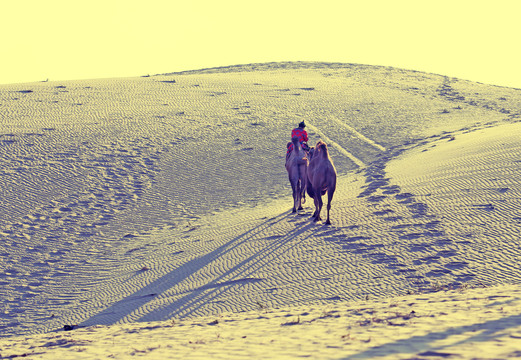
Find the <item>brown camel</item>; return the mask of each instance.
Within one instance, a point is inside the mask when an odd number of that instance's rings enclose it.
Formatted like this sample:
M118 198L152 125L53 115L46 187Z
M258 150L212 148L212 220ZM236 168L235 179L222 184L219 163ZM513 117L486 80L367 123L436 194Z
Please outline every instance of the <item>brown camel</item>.
M322 196L327 192L328 196L327 213L327 219L326 224L331 224L330 219L330 212L332 199L336 188L336 181L337 177L336 170L329 155L327 146L324 142L319 141L314 149L310 153L312 157L309 163L308 170L308 178L307 191L310 197L314 198L315 207L315 211L313 215L315 221L321 221L320 213L323 205Z
M305 201L305 194L307 182L307 172L308 160L306 154L301 145L297 137L292 137L293 148L286 161L286 168L292 189L294 202L293 213L294 213L302 209L302 205Z

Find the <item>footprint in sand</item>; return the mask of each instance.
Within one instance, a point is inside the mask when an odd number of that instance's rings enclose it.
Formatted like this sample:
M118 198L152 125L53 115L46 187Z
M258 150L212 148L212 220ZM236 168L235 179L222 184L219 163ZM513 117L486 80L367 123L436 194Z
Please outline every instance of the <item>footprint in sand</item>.
M415 244L409 248L409 251L413 252L428 251L430 244L424 243L420 244Z
M455 261L453 262L452 262L445 264L445 268L446 267L450 269L456 270L464 268L468 266L468 263L463 261Z
M440 258L440 256L428 256L414 260L414 262L416 265L423 264L429 264L435 262L437 262Z
M386 264L386 266L387 268L392 270L397 269L401 269L407 266L407 265L397 262L390 262Z
M42 253L46 251L47 249L47 247L43 245L39 245L32 247L28 247L26 250L26 252L33 253Z
M390 186L386 186L381 189L385 190L383 192L383 194L387 195L391 195L398 194L401 190L401 188L397 185L394 185Z
M389 214L394 213L394 211L390 209L386 209L386 210L377 211L373 212L374 215L379 216L384 216Z
M367 199L367 201L372 202L379 202L383 201L386 197L385 195L372 195L374 196L369 196Z
M375 259L371 261L374 264L396 264L397 262L398 261L396 256L384 254L377 255ZM371 256L376 256L373 254L371 254Z
M444 232L442 231L435 230L431 230L429 231L425 231L423 234L424 236L429 237L439 237L444 235Z
M392 222L396 222L403 219L403 217L401 216L392 216L390 217L386 217L382 219L385 221Z
M389 182L389 179L378 179L370 182L367 186L365 190L358 195L358 197L362 197L369 196L376 192L379 189L388 186Z
M423 236L423 233L410 233L408 234L401 235L400 234L399 239L406 240L412 240L420 238Z
M456 256L457 254L458 253L454 250L440 250L436 255L436 256L445 257L445 258L448 257Z
M469 282L467 281L473 280L476 275L471 273L466 273L464 274L459 274L456 276L456 280L464 283L465 282Z
M322 236L333 235L339 232L341 230L337 229L331 229L333 230L328 230L321 232L321 234Z
M453 244L453 242L451 240L447 239L439 239L434 242L434 245L439 246L445 246Z
M472 207L479 210L491 211L495 210L495 208L493 204L487 203L489 204L473 204Z
M426 216L428 211L428 205L423 203L414 203L412 204L407 206L413 215L413 217L419 217Z
M350 237L346 237L341 240L342 241L352 242L357 241L370 239L370 237L364 236L352 236Z
M439 220L434 220L425 224L424 225L425 228L430 229L435 227L441 224L441 221Z
M358 253L367 252L368 250L367 246L365 244L361 243L352 243L348 244L342 245L342 248L346 250L349 250L354 253Z
M399 274L410 274L416 272L417 270L409 268L404 268L397 270L396 273ZM406 277L408 277L408 278L412 276L410 275Z
M426 276L431 277L437 277L445 275L451 273L451 270L447 269L434 269L425 274Z
M395 199L399 201L402 200L406 200L411 198L414 196L410 193L400 193L395 195Z

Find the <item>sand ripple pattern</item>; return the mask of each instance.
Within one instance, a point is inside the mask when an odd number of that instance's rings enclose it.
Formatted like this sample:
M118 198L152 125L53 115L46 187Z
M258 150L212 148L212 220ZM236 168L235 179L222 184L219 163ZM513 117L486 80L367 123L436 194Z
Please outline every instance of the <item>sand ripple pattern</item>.
M435 172L447 189L473 189L468 174L477 177L482 188L471 197L456 197L466 210L462 218L438 204L455 194L435 194L428 170L415 177L391 176L386 164L407 149L434 146L466 131L519 119L519 96L514 90L489 87L429 74L360 66L293 66L282 65L255 71L176 74L140 78L12 85L0 87L0 298L0 330L1 336L55 330L68 323L95 324L177 318L295 304L379 297L471 281L488 281L501 272L501 281L517 280L513 239L519 221L515 167L508 162L510 172L490 172L491 164L470 153L466 161ZM332 142L331 153L341 176L333 208L334 227L310 224L311 206L309 201L303 216L289 215L289 187L283 163L290 129L303 119L311 124L311 144L323 136ZM494 267L482 272L484 253L494 251L492 244L503 251L494 253ZM490 158L501 165L506 153L499 144L490 150ZM506 230L498 225L505 214L509 214ZM487 237L507 240L486 243ZM513 142L508 149L518 154Z

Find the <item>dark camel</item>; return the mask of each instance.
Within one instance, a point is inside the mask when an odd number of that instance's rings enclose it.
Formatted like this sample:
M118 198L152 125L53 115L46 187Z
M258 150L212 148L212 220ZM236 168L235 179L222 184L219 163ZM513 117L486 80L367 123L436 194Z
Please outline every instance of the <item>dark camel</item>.
M326 224L331 224L330 219L330 212L332 200L336 187L337 172L329 155L327 146L324 142L319 141L314 149L310 151L311 157L308 168L308 178L307 191L310 197L314 198L315 207L315 211L313 215L315 221L321 221L320 213L323 205L322 196L328 193L327 216Z
M297 212L298 210L302 210L302 205L305 201L305 194L307 182L307 171L308 161L306 152L303 150L298 138L296 137L292 137L293 148L286 161L286 168L292 189L294 202L293 213Z

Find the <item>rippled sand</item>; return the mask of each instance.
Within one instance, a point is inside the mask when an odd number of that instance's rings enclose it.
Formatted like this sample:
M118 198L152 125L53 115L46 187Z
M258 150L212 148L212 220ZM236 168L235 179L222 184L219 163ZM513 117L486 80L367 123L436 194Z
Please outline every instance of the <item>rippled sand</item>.
M265 310L276 323L254 325L268 332L280 327L278 317L308 312L359 306L369 298L372 306L408 294L428 294L414 300L426 309L434 291L472 287L493 293L490 287L519 282L517 237L521 225L519 120L521 116L520 90L478 84L437 75L361 65L284 63L264 64L137 78L6 85L0 87L0 180L2 195L0 203L1 298L0 329L3 336L44 333L72 325L84 332L117 332L120 337L129 326L141 329L139 322L182 320L183 324L205 323L206 319L251 317L251 311ZM311 222L312 202L309 198L302 215L291 214L292 201L284 164L286 144L291 130L299 121L306 120L311 141L326 140L339 175L329 226ZM307 343L326 330L313 327L319 322L310 320L305 326L315 328L288 342L296 347ZM45 356L78 349L59 342L45 347ZM356 352L329 351L323 358L340 358ZM393 330L411 341L408 323ZM220 354L244 355L224 343ZM53 333L30 337L29 342L63 335ZM11 336L1 347L15 345L23 338ZM285 346L271 347L273 357ZM501 289L509 297L516 287ZM426 344L417 353L431 350Z

